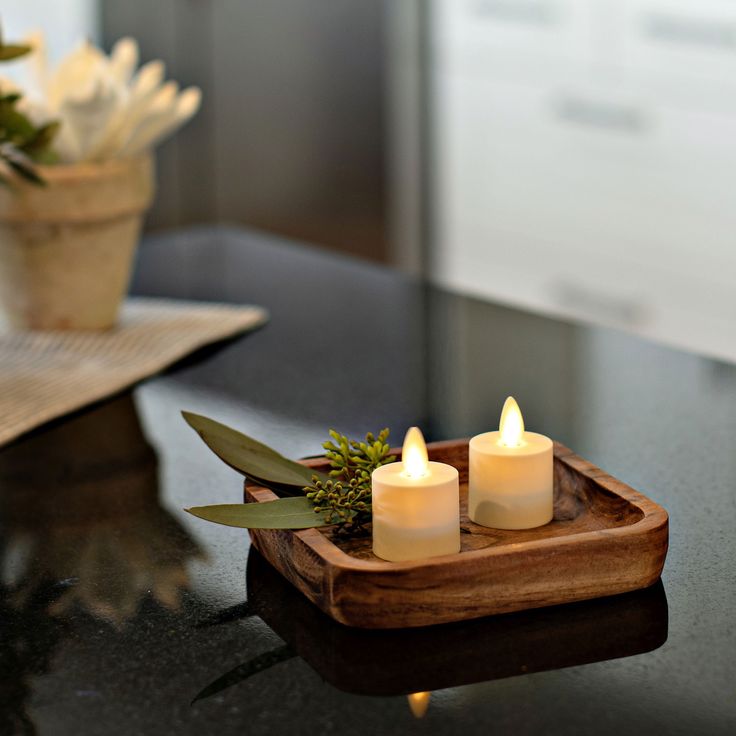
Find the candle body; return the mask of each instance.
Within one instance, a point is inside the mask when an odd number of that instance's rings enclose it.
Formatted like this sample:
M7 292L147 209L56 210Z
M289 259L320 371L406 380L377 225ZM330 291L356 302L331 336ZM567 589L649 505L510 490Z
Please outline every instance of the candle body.
M405 476L402 462L396 462L377 468L372 475L373 550L375 555L388 561L403 561L456 553L460 551L459 506L459 481L457 469L444 463L428 462L428 471L424 476L412 478Z
M471 438L469 449L469 516L471 520L484 526L502 529L526 529L544 525L553 519L553 443L548 437L532 432L524 432L522 444L517 447L509 447L499 444L500 432L489 432Z

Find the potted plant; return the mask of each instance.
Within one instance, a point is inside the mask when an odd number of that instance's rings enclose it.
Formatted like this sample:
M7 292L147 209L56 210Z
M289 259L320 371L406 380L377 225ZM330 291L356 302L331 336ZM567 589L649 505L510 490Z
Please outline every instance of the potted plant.
M147 63L138 70L138 46L132 39L121 39L108 56L88 42L83 44L52 69L46 65L43 38L37 35L28 45L0 44L0 61L29 58L35 78L30 94L0 79L0 180L5 186L0 187L0 312L9 326L24 329L105 329L114 325L127 287L143 220L154 194L153 147L194 115L200 105L200 90L193 88L180 92L176 82L164 82L164 66L159 60Z

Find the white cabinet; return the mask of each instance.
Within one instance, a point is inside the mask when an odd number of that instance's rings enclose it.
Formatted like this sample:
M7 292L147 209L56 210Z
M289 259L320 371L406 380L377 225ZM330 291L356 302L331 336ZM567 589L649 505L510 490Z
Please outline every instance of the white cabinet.
M530 308L619 327L659 340L736 360L736 85L720 68L711 70L711 54L721 55L723 66L736 62L736 25L733 48L724 41L707 45L708 31L671 31L672 38L659 38L668 22L648 18L694 18L704 27L716 17L726 40L728 23L736 23L736 3L708 2L687 11L690 4L659 2L516 2L497 0L458 2L440 0L434 4L434 62L431 73L433 108L433 213L435 243L432 271L436 280L452 288ZM519 4L541 15L500 17L506 9ZM696 73L708 82L692 82Z
M486 62L505 59L542 68L548 61L573 60L587 60L594 52L590 35L587 31L591 22L591 3L586 0L460 0L444 2L435 3L434 38L440 48L451 53L460 64L468 62L476 68Z
M736 4L727 0L628 0L620 3L621 65L635 76L641 75L645 77L655 73L664 81L671 80L690 85L705 84L716 94L721 84L732 91L736 88Z

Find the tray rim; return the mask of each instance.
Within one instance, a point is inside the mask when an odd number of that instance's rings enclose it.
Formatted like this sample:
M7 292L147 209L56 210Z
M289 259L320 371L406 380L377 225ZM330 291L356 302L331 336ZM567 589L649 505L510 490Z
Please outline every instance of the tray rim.
M526 551L542 551L548 547L558 548L597 542L602 539L625 539L658 530L668 525L669 516L664 508L646 496L576 454L569 447L554 441L554 458L596 482L609 492L626 500L642 512L642 518L633 523L611 528L592 530L510 544L506 544L422 559L398 562L360 559L347 554L316 528L300 530L287 530L299 539L330 567L357 573L371 573L413 571L451 564L463 564L464 559L470 562L478 558L495 558L511 555L516 556ZM263 502L278 499L277 495L266 487L246 484L246 498L251 502ZM469 443L469 437L428 443L428 448L430 452ZM326 462L324 458L311 458L300 462L308 467L318 467ZM392 448L393 453L400 454L400 448ZM575 465L579 463L586 466L585 471Z

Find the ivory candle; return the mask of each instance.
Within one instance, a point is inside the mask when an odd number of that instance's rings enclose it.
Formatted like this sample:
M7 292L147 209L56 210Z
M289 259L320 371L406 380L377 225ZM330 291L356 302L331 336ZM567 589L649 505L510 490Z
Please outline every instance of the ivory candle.
M469 516L472 521L487 527L512 530L533 528L549 523L553 517L553 443L547 436L525 431L521 412L513 397L508 397L502 410L499 431L480 434L469 440Z
M459 505L459 472L451 465L429 461L425 442L421 432L416 426L408 430L404 442L401 461L381 466L372 472L373 551L376 556L389 561L404 561L460 552Z

